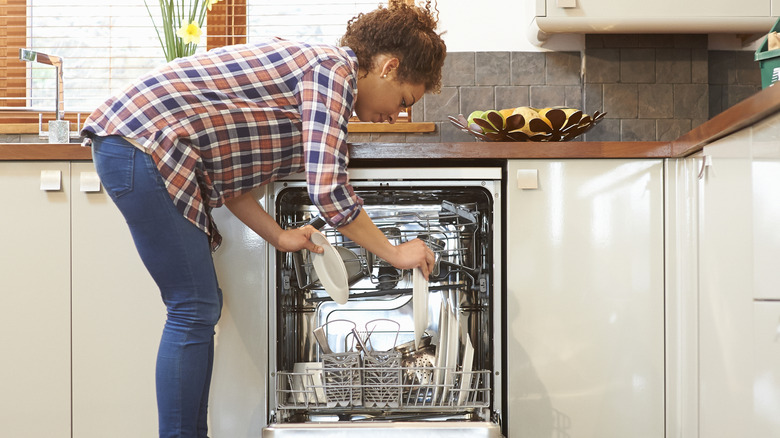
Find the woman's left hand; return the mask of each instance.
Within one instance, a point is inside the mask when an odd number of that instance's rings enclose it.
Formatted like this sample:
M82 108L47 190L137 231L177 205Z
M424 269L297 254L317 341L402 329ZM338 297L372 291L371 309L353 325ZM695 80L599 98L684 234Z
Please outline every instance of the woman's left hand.
M225 201L226 207L245 224L278 250L286 252L293 252L303 249L307 249L316 253L323 253L323 249L310 241L311 235L318 230L310 225L288 230L282 229L279 225L261 206L250 191L239 196Z
M275 249L285 252L294 252L302 249L306 249L316 253L323 253L324 250L319 246L314 244L311 240L312 234L319 231L311 225L306 225L306 226L292 229L282 230L276 242Z

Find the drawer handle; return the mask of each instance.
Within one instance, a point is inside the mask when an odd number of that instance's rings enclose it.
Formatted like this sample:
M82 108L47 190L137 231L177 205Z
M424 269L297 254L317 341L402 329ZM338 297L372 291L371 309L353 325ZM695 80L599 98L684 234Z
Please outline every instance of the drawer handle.
M57 191L61 190L62 186L62 170L42 170L40 180L40 190L45 191Z
M85 192L100 192L101 186L99 177L96 172L92 171L88 172L80 172L80 191Z
M524 190L531 189L538 189L538 169L518 169L516 175L517 187Z

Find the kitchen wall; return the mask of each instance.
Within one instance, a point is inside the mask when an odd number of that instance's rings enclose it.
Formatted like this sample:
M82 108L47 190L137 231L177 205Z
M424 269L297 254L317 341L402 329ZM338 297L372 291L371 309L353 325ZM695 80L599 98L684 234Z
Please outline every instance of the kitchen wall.
M597 110L607 113L605 119L579 140L600 141L666 141L674 139L761 89L759 65L753 60L753 51L708 49L708 35L586 35L583 51L530 51L450 52L446 59L441 93L427 96L413 109L413 121L436 122L436 132L424 134L383 133L350 135L350 142L453 142L474 140L471 136L458 130L447 119L448 115L467 114L476 109L499 109L520 106L544 107L562 105L579 108L590 114Z
M413 121L435 122L436 130L432 133L350 133L350 142L451 142L472 141L473 137L458 130L447 119L448 115L467 114L476 109L498 109L522 106L546 107L562 105L579 108L590 114L597 110L607 113L606 118L578 140L601 141L666 141L674 139L761 89L759 65L753 60L754 52L743 50L713 50L712 37L705 35L586 35L582 50L542 51L456 51L448 53L443 72L443 86L440 94L428 95L413 108ZM2 134L0 142L42 142L36 134Z
M582 139L589 140L667 140L675 138L760 89L760 73L752 54L760 41L752 41L730 34L690 35L604 35L552 34L541 47L532 41L533 28L531 24L540 1L492 0L483 3L438 0L439 28L450 52L445 65L443 88L441 94L428 96L413 109L413 121L433 121L437 127L435 133L425 134L386 133L382 134L351 134L351 142L432 142L471 141L472 137L459 131L446 120L448 115L467 114L475 109L501 108L528 105L541 107L559 105L580 107L590 114L595 110L606 111L607 117ZM37 134L0 134L0 142L39 142Z

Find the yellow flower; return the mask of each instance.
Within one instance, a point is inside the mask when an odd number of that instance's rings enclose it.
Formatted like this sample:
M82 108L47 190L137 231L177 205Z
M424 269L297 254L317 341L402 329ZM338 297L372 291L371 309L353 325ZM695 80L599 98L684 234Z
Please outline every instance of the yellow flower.
M198 25L194 20L191 23L183 25L182 27L177 30L177 34L182 40L184 44L194 43L196 45L200 43L200 39L202 32Z
M212 6L220 1L221 0L206 0L208 4L207 5L209 11L213 10L212 9Z

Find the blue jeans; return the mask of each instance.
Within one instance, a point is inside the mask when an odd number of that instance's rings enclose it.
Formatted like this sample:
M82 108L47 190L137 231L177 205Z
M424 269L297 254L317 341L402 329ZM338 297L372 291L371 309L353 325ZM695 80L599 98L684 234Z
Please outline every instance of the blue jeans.
M208 236L188 220L175 208L152 158L119 136L93 138L92 154L95 167L106 190L125 218L142 261L158 286L167 311L167 318L159 347L156 368L156 384L160 437L207 437L207 407L214 354L214 328L220 316L222 304L222 294L217 281Z

